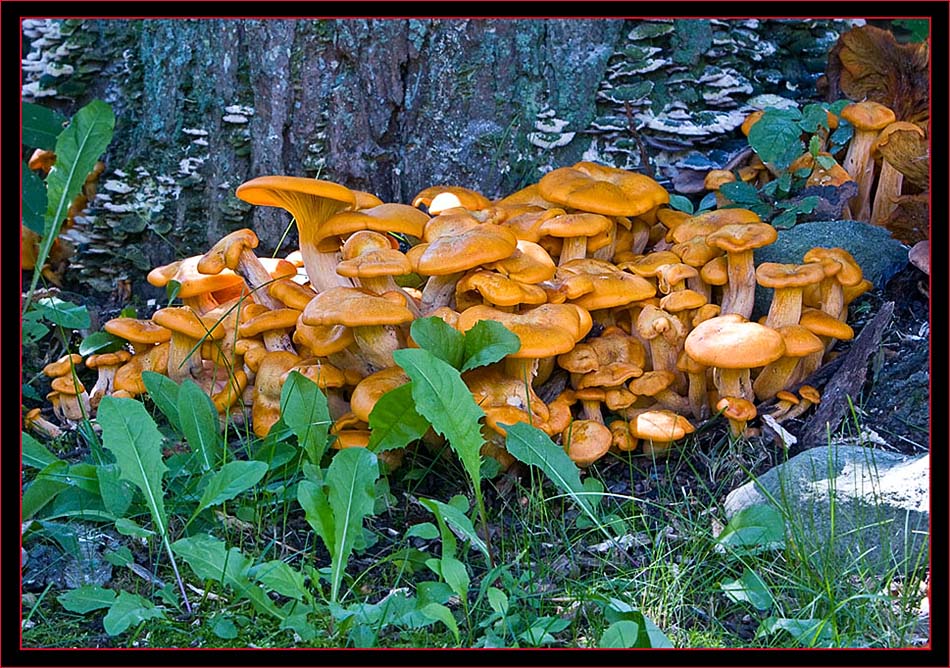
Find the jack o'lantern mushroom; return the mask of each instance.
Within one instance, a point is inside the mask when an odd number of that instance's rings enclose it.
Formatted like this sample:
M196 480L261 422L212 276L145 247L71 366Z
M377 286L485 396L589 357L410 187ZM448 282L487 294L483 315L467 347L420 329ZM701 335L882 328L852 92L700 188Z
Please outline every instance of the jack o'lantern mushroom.
M341 286L352 287L352 282L335 271L339 256L338 252L322 252L318 250L317 243L323 224L334 214L343 210L355 208L357 201L355 193L344 186L332 182L310 178L286 176L260 176L244 183L235 190L235 197L255 205L273 206L285 209L293 216L297 226L301 253L309 281L316 291L320 292L328 288Z
M173 280L180 284L177 296L182 299L182 303L203 314L219 305L212 292L244 285L244 279L229 269L225 269L217 274L200 273L197 266L203 256L193 256L151 269L146 278L150 285L161 288Z
M623 413L627 419L628 429L631 437L639 440L641 450L644 454L654 456L666 456L670 451L674 443L696 430L685 417L667 409L628 409Z
M798 324L776 327L782 336L785 344L785 353L778 359L766 365L759 373L753 382L753 388L756 398L760 401L771 399L780 391L793 385L800 379L799 372L801 360L810 355L824 352L825 346L824 342L808 329Z
M725 289L721 306L723 314L736 313L747 319L751 316L754 307L756 282L755 278L754 249L773 243L777 238L777 230L771 225L764 223L726 224L710 234L706 238L708 244L726 251L728 279Z
M721 398L717 404L715 409L722 412L723 416L727 418L730 426L730 433L732 437L737 438L741 437L745 431L747 422L753 419L757 416L757 410L755 406L751 401L738 397L725 396Z
M200 352L202 340L219 340L225 336L225 330L219 321L198 315L188 307L166 307L155 312L152 316L153 322L167 329L171 332L167 371L167 376L178 384L188 377L198 377L203 367Z
M756 279L761 286L774 289L773 296L765 323L766 326L776 329L786 325L797 325L801 316L803 291L807 285L819 284L825 277L824 272L818 263L790 264L763 262L755 270Z
M601 422L587 419L581 419L572 421L566 429L561 433L563 448L573 462L581 468L586 468L607 454L613 441L613 435L610 429Z
M39 407L28 410L23 419L24 428L46 438L57 438L63 434L62 429L42 416L42 411Z
M417 208L424 206L430 215L437 215L448 209L457 208L463 208L470 211L475 211L485 209L492 205L489 199L480 193L471 189L460 186L446 185L437 185L422 189L412 200L412 206Z
M850 202L851 210L856 220L869 221L871 209L871 189L874 179L874 162L871 157L871 149L881 130L897 120L893 111L882 104L871 101L864 101L850 104L843 108L840 116L854 126L854 134L848 148L844 161L843 166L858 186L858 193Z
M914 171L923 176L925 181L928 177L929 153L925 132L916 124L902 121L898 121L890 124L881 131L871 148L872 156L880 156L881 165L872 205L870 223L883 227L896 207L896 202L901 193L906 171Z
M114 378L116 370L131 359L131 354L126 350L120 350L115 352L89 355L86 359L85 363L88 368L97 370L98 374L96 382L89 392L89 399L91 407L95 410L103 397L112 394Z

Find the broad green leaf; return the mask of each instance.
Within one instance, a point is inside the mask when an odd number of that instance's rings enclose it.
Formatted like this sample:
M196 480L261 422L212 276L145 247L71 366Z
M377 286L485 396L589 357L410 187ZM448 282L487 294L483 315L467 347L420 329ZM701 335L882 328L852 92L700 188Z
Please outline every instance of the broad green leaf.
M197 576L203 580L213 580L231 588L240 593L246 593L250 583L246 575L250 562L237 547L227 549L225 543L206 534L198 534L174 542L171 546L173 552L185 560Z
M318 465L326 451L329 428L332 421L330 416L326 397L317 384L297 371L291 371L283 385L281 393L280 409L281 419L291 428L298 439L299 444L303 447L311 463Z
M395 362L404 369L412 381L412 395L416 405L416 410L430 422L436 432L445 437L460 459L474 486L477 498L481 499L480 475L482 438L480 426L484 413L476 404L470 391L462 380L458 371L433 354L424 349L401 349L393 353Z
M622 648L624 649L636 647L639 637L640 627L636 622L627 620L621 620L610 625L602 634L598 644L599 648Z
M238 635L238 630L231 617L221 616L215 618L212 627L212 632L218 637L224 639L235 639Z
M832 639L832 628L825 620L812 618L804 619L773 617L769 617L761 621L756 633L756 637L767 635L780 631L784 631L790 634L802 645L806 647L815 647L828 646Z
M457 623L450 609L444 605L432 602L425 605L420 609L422 613L433 620L442 622L453 633L456 643L460 642L460 635Z
M506 616L509 609L509 600L504 591L495 587L489 587L487 591L487 596L490 607L496 612L504 616Z
M123 633L130 627L150 619L165 618L164 612L150 601L138 595L124 591L120 591L116 600L110 608L103 620L103 627L108 634L113 636Z
M433 499L422 499L418 500L439 519L443 520L452 527L485 555L487 560L489 556L488 549L484 541L477 533L471 521L467 516L464 511L452 505Z
M763 612L769 610L774 603L774 599L767 585L757 573L746 567L741 577L737 579L721 583L720 588L729 599L735 602L747 602L751 604L758 610Z
M70 486L65 479L69 465L64 461L57 460L44 467L26 487L22 495L22 513L21 520L25 521L31 518L58 495Z
M42 267L59 232L71 204L80 191L88 174L93 170L96 162L109 145L113 135L115 116L110 106L99 100L93 100L74 115L68 127L58 134L54 150L57 156L56 163L46 178L48 201L44 224L44 231L36 262L36 267ZM34 270L24 310L29 306L30 298L36 288L41 273Z
M21 432L22 442L22 462L24 467L42 469L51 464L61 460L54 455L31 435L25 432Z
M441 574L445 581L460 598L467 598L470 583L470 577L464 564L456 558L444 555L440 561Z
M85 585L78 588L57 596L57 600L67 611L83 614L99 609L111 607L116 600L116 592L99 586Z
M79 346L78 350L79 354L85 356L96 353L114 352L124 347L124 340L108 332L103 331L99 331L91 334L83 339Z
M304 642L310 642L316 637L317 631L321 629L317 626L307 617L315 611L312 607L294 600L289 602L280 610L280 614L283 618L278 628L282 630L288 629L294 631L300 638Z
M142 379L147 391L152 400L179 433L182 431L178 407L179 385L165 375L152 371L142 371Z
M509 354L517 352L520 348L521 343L519 337L495 320L479 320L475 325L464 334L464 358L459 370L463 372L481 366L493 363L500 360Z
M336 547L334 542L335 528L335 520L330 506L325 487L322 482L318 483L312 480L306 479L300 481L297 487L297 501L304 510L306 521L322 540L332 558L335 554Z
M57 136L63 131L66 118L53 109L33 103L22 102L22 120L23 142L24 146L46 150L53 150L56 145Z
M132 520L127 518L119 518L115 523L116 530L121 534L124 535L137 538L148 538L156 534L152 531L142 527Z
M47 193L45 183L36 173L29 169L27 163L23 161L22 166L22 219L23 225L41 237L44 232L45 216L47 205Z
M120 469L120 478L129 481L141 490L159 535L163 537L167 536L167 523L162 485L162 478L167 469L162 459L162 436L143 404L133 399L106 396L100 402L97 414L97 420L102 429L103 446L112 452Z
M41 321L43 316L39 310L32 308L24 314L21 320L21 330L24 343L33 343L40 340L49 333L50 329ZM31 386L25 385L22 387L32 390Z
M748 142L763 162L772 164L781 170L785 169L793 160L804 152L804 146L800 138L802 130L799 124L801 113L798 109L780 109L768 108L758 122L753 125L748 136Z
M197 457L202 470L207 471L215 467L222 449L222 438L219 432L219 416L212 401L202 388L190 379L186 379L179 385L177 406L182 432L189 446Z
M465 357L465 336L440 318L433 316L420 318L413 321L410 328L412 338L420 348L428 351L454 368L459 369Z
M669 205L672 209L684 212L691 215L694 213L694 208L692 202L685 196L674 194L669 195Z
M302 601L307 597L308 593L305 586L305 579L303 575L281 560L271 560L252 567L248 572L248 576L263 584L266 588L286 597Z
M701 200L695 213L697 213L712 209L717 205L716 193L717 192L713 191L704 196Z
M43 297L35 301L35 306L45 319L52 323L68 329L87 329L92 325L88 309L83 305L77 305L60 299L56 297Z
M439 533L437 528L431 522L424 522L413 525L406 531L405 536L407 538L414 537L426 540L432 540L438 537Z
M721 194L732 202L738 205L755 204L760 202L758 191L752 186L747 183L740 181L725 183L720 186L719 191Z
M328 501L334 517L334 532L333 537L335 549L332 559L331 601L337 602L344 569L357 538L362 532L362 524L365 517L373 512L375 497L375 482L379 475L379 468L375 454L363 448L347 448L336 453L327 471Z
M201 511L231 499L257 484L268 471L268 466L265 462L237 460L227 463L212 475L192 516L197 516Z
M412 384L411 382L388 391L378 399L369 416L370 439L367 448L374 452L378 452L403 447L421 438L429 428L429 422L416 411L412 395Z
M121 473L117 464L103 464L97 467L97 474L98 492L102 498L104 505L108 511L117 516L122 516L132 503L134 495L134 489L129 482L120 478Z
M126 545L122 545L117 549L113 550L109 549L103 552L103 557L106 561L114 566L136 568L134 557L131 551Z
M785 547L785 521L780 511L770 504L764 503L754 505L741 510L732 517L718 537L718 544L727 551L736 551L743 552L781 549Z
M69 484L84 490L94 495L100 495L100 490L97 467L88 463L80 462L75 464L71 464L65 474L65 481Z
M632 621L639 626L638 638L634 647L645 648L673 648L672 644L668 637L656 626L654 622L628 603L612 597L607 600L607 605L605 609L605 619L612 624L621 621Z
M595 513L595 505L585 496L585 489L580 481L579 470L563 449L557 445L541 430L525 423L518 422L512 425L503 425L507 431L506 448L511 455L528 465L537 466L560 489L569 495L594 522L600 524Z

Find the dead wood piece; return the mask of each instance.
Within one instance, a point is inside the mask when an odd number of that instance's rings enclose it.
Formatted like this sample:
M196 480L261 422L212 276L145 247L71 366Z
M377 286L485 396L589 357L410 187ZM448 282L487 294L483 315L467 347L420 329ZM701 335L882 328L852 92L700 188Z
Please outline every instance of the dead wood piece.
M799 437L799 451L827 444L827 433L836 429L849 410L848 397L854 398L858 396L865 382L869 358L879 347L883 332L893 316L894 302L887 302L882 305L878 314L864 326L847 353L838 358L843 360L837 371L824 387L820 403Z

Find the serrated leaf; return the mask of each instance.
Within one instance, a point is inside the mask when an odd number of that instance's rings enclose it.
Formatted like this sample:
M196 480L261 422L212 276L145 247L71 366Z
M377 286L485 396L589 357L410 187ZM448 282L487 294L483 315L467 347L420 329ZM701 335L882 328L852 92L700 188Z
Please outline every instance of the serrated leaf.
M746 602L751 604L758 610L762 612L769 610L774 603L774 599L767 585L757 573L746 567L740 578L722 583L719 585L726 597L735 602Z
M69 465L64 461L57 460L44 467L26 487L23 491L21 505L21 519L25 521L31 518L58 495L70 486L65 479Z
M58 158L46 179L48 201L44 224L44 231L35 266L42 267L59 232L71 204L80 191L88 174L93 170L96 162L109 145L113 135L115 116L110 106L100 100L93 100L74 114L68 127L58 134L54 150ZM37 271L33 275L28 293L31 297L36 288L41 272Z
M569 495L591 519L598 523L594 504L585 496L585 489L580 481L579 470L576 465L565 452L563 448L557 445L541 430L525 423L518 422L512 425L503 425L507 432L506 449L512 456L529 465L538 467L557 487Z
M222 466L221 469L212 474L192 516L197 516L201 511L229 500L257 484L268 471L268 465L260 461L248 461L241 460L230 462Z
M78 305L62 300L57 297L43 297L35 301L35 306L45 319L52 323L68 329L87 329L92 325L88 309L83 305Z
M464 347L463 360L458 369L462 372L499 361L507 355L519 351L521 343L518 337L500 323L489 319L479 321L464 334Z
M179 433L182 431L178 405L179 385L163 374L152 371L142 371L142 380L149 395L155 404Z
M740 510L732 517L718 537L717 542L726 550L743 552L781 549L785 547L785 521L780 511L770 504L757 504Z
M182 432L190 448L195 454L203 471L212 470L220 458L222 447L222 438L219 432L219 421L218 414L212 401L202 388L193 381L187 378L179 385L177 407Z
M674 194L670 194L669 199L669 205L672 209L684 212L691 215L694 213L694 208L692 202L685 196Z
M480 479L482 436L480 430L480 421L484 416L482 409L478 407L458 371L433 354L424 349L400 349L393 353L395 362L404 369L412 381L412 395L418 412L427 419L436 431L447 439L451 447L458 455L480 498Z
M332 422L330 416L326 397L317 384L297 371L291 371L282 387L280 404L281 418L286 425L291 428L312 463L318 465L327 449L329 428Z
M63 131L66 118L53 109L30 102L22 102L22 118L23 144L29 147L52 151L56 145L56 138Z
M165 616L162 610L143 597L124 591L120 591L116 600L110 608L103 620L103 627L108 634L113 636L123 633L130 627L149 619L164 618Z
M21 432L22 442L22 462L24 467L42 469L49 465L61 460L50 452L49 450L29 434L25 432Z
M45 214L47 206L47 191L44 182L36 173L29 169L27 162L22 162L22 221L24 226L40 236L44 233L45 219Z
M385 392L377 401L369 415L370 438L367 448L374 452L378 452L403 447L421 438L429 428L429 422L416 411L412 395L412 386L411 382Z
M331 564L331 601L337 602L344 569L358 535L362 533L362 524L365 517L372 514L375 500L375 483L380 474L375 454L363 448L347 448L335 454L326 474L326 482L329 489L327 498L334 517L334 532L333 537L335 548Z
M83 614L96 610L112 606L116 600L116 592L99 586L85 585L78 588L57 596L57 600L67 611Z
M91 334L84 338L80 344L78 350L79 354L85 356L95 353L114 352L124 347L124 340L108 332L100 331Z
M263 584L266 588L286 597L295 599L302 602L308 593L305 587L305 580L303 575L281 560L271 560L252 567L248 572L248 576Z
M463 334L438 317L431 316L414 320L409 328L412 338L420 348L426 350L456 369L460 368L465 356L465 338Z
M141 490L160 536L165 537L167 533L167 520L164 507L162 478L167 469L162 459L162 436L154 422L141 403L133 399L106 396L100 402L97 414L97 420L102 429L103 446L112 452L120 469L120 478L129 481Z

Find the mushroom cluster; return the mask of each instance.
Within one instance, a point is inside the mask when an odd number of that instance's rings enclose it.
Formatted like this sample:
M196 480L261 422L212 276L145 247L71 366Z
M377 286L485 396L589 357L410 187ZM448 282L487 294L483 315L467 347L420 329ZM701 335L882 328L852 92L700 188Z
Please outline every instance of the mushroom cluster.
M233 231L204 253L152 270L147 280L157 287L176 281L181 305L162 308L146 319L116 317L103 328L128 343L126 351L84 360L99 375L88 395L77 378L83 359L63 359L47 372L58 377L57 414L93 413L102 397L143 394L142 371L156 371L176 381L191 379L207 391L223 419L248 420L257 436L264 437L279 418L281 387L294 369L317 383L327 395L337 447L365 446L369 439L369 415L380 396L410 380L392 359L395 350L415 345L408 327L417 318L437 317L463 333L485 319L498 321L518 336L521 348L497 363L467 371L461 375L485 414L486 453L505 466L513 461L504 448L504 424L530 422L561 443L574 462L586 467L613 449L661 454L696 428L695 424L723 410L737 435L755 415L755 405L799 385L818 366L836 340L851 338L847 305L870 286L849 254L841 249L815 248L797 264L754 263L755 250L776 240L776 230L746 209L723 209L690 216L670 208L668 191L650 177L591 162L581 162L549 172L538 182L496 201L461 186L434 186L418 194L411 205L390 203L332 182L289 176L261 176L239 186L235 194L251 204L285 208L296 222L301 247L284 258L257 257L258 238L250 228ZM756 283L774 291L770 310L759 322L751 320Z

